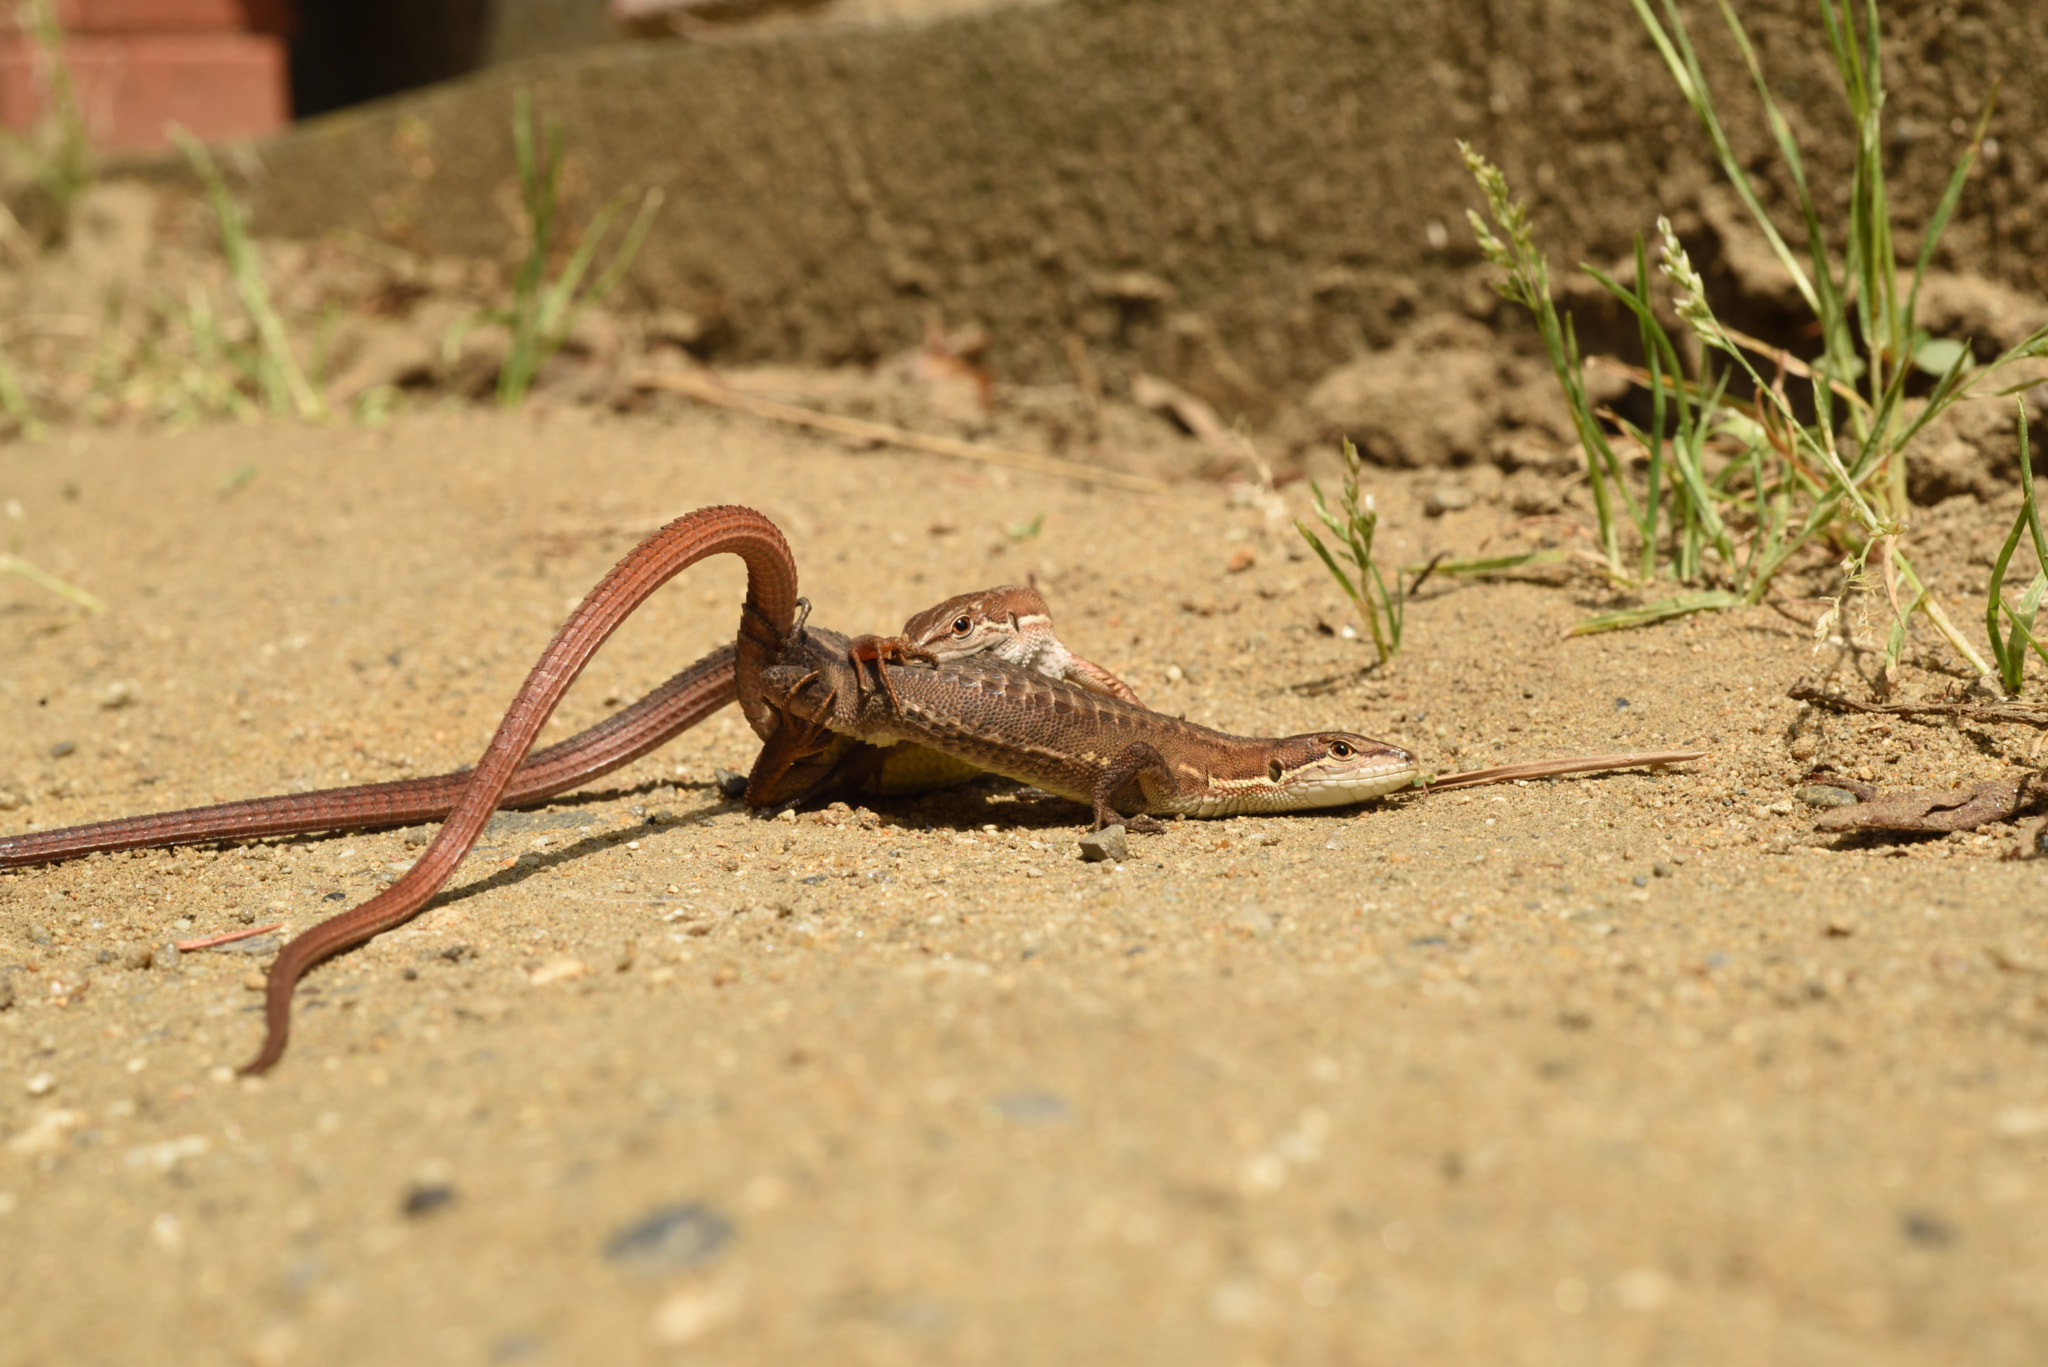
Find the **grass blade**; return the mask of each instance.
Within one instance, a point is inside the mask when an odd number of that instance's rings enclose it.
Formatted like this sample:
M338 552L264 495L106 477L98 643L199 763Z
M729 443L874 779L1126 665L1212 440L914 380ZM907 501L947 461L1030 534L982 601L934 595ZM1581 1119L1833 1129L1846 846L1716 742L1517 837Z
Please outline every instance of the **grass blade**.
M1740 595L1721 590L1711 590L1669 597L1653 603L1593 616L1577 623L1565 634L1579 636L1646 626L1701 612L1722 610L1740 605L1743 601Z

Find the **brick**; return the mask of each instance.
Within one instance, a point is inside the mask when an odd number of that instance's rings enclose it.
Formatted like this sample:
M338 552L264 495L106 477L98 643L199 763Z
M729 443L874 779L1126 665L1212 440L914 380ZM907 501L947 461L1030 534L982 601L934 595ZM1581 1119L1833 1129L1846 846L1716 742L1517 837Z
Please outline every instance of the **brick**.
M205 141L261 135L278 130L290 120L285 44L274 36L196 32L113 35L77 35L66 42L65 52L92 144L102 151L156 151L170 146L163 126L177 121ZM0 37L0 122L17 131L30 126L41 110L44 93L34 48L24 38Z
M232 31L285 35L290 33L293 7L291 0L58 0L57 13L60 25L69 33Z

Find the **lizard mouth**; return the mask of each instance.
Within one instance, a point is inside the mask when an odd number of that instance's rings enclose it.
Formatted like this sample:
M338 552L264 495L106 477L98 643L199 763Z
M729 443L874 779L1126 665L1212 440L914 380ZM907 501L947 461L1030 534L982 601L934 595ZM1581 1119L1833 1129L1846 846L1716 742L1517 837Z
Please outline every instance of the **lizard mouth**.
M1370 751L1360 750L1342 759L1327 757L1303 766L1278 781L1264 777L1247 781L1219 780L1192 814L1211 817L1263 812L1283 812L1352 805L1390 794L1411 785L1419 770L1413 756L1392 746L1377 746Z
M1297 772L1283 790L1289 807L1319 807L1349 805L1381 797L1411 785L1420 770L1412 756L1389 746L1385 751L1339 763L1332 761Z

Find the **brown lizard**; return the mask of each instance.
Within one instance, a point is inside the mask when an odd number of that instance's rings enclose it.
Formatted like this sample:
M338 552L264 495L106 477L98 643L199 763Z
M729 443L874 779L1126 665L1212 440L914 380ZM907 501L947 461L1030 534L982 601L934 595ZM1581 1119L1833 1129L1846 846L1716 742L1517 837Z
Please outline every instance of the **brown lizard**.
M839 776L842 761L831 759L836 739L848 736L882 751L905 741L1091 805L1095 827L1122 823L1135 830L1158 830L1154 815L1213 817L1355 804L1407 787L1419 777L1415 759L1403 749L1354 733L1331 731L1284 737L1240 737L1217 731L1023 668L990 651L926 669L859 655L837 634L799 622L762 676L763 700L791 721L765 748L749 784L747 802L761 808L799 800ZM879 673L885 687L870 691L860 681L867 668Z
M886 693L890 687L888 675L879 668L881 663L939 662L987 652L1031 671L1072 681L1096 692L1142 706L1141 699L1129 685L1108 670L1073 653L1056 634L1048 605L1034 586L1007 585L956 596L910 617L899 634L891 637L857 636L849 643L849 653L864 679L870 671Z

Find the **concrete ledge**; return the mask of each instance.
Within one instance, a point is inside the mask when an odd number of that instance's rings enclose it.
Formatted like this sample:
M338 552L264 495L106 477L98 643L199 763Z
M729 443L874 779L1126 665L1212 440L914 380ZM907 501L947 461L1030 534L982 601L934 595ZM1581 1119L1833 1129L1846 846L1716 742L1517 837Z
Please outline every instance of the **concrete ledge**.
M1234 412L1255 416L1332 364L1389 341L1409 314L1439 306L1486 311L1462 210L1477 201L1452 142L1465 137L1499 162L1536 205L1539 232L1561 278L1577 260L1615 261L1662 207L1683 214L1710 183L1702 139L1625 4L1364 0L1078 0L915 27L791 35L727 45L625 45L497 71L423 94L321 120L260 147L267 173L255 193L261 231L296 236L350 227L426 251L509 257L515 249L509 116L515 87L564 122L578 223L607 192L659 183L669 199L631 281L640 301L717 318L726 359L864 360L915 341L928 314L987 325L997 372L1015 379L1068 377L1073 336L1083 340L1112 383L1139 366L1175 377ZM2048 95L2048 29L2030 18L2035 0L1993 0L1973 17L1918 1L1888 7L1894 193L1908 225L1928 212L1962 140L1953 133L2002 72L2001 152L1982 169L1948 238L1946 265L2047 288L2048 180L2036 172ZM1828 195L1849 148L1825 46L1806 0L1750 0L1742 9ZM1768 144L1743 99L1747 83L1711 10L1700 11L1697 33L1742 151L1764 165Z

